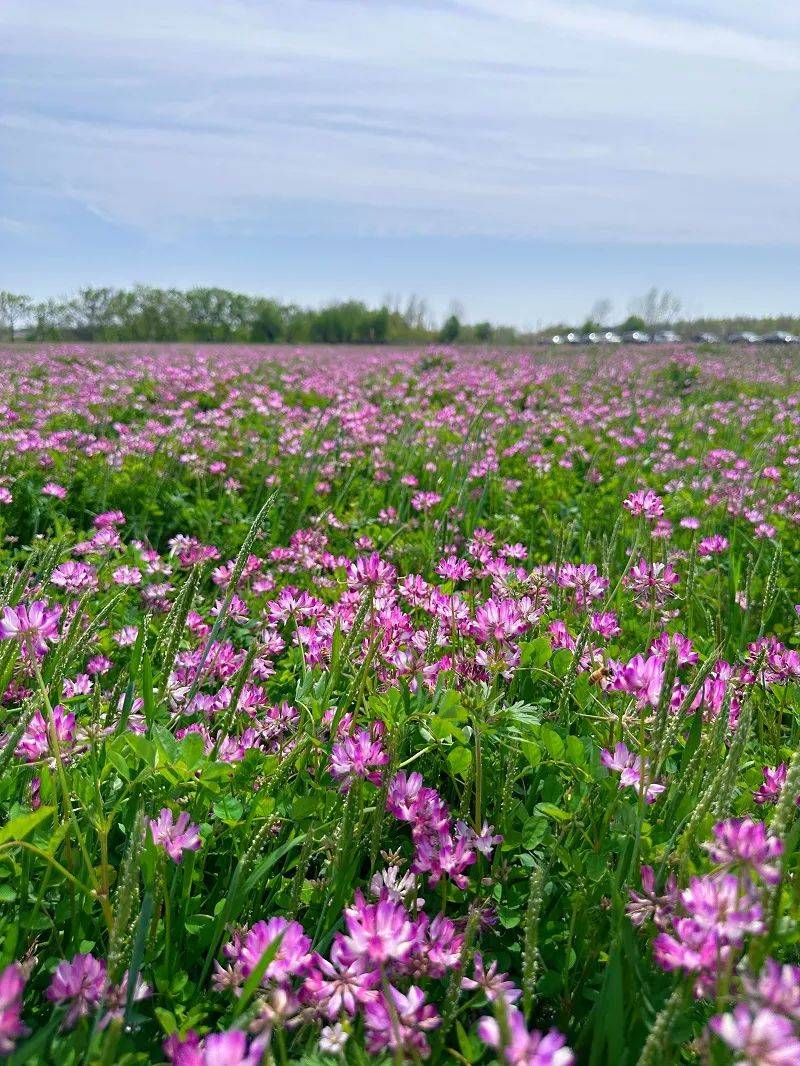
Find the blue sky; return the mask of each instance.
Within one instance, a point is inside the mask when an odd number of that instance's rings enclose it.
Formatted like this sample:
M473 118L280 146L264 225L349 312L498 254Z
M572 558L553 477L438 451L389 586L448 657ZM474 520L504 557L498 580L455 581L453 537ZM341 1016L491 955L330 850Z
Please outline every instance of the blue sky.
M2 0L0 21L0 286L43 296L67 292L82 284L218 284L316 304L332 298L424 295L439 315L458 299L467 315L527 325L581 317L598 297L611 298L618 314L651 284L673 288L691 313L799 311L800 235L797 183L800 153L800 6L793 0L757 5L737 0L462 0L142 0L129 4L93 0Z

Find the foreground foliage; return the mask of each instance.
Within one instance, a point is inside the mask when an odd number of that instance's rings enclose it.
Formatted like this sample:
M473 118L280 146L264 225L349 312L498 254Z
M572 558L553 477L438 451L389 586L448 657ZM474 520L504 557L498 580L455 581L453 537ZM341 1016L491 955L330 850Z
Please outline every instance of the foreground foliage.
M750 354L701 363L692 356L621 351L608 358L417 352L67 349L2 354L0 676L3 738L0 747L0 1053L15 1062L215 1064L439 1061L553 1064L679 1061L800 1062L798 938L798 569L800 389L794 363L756 364Z

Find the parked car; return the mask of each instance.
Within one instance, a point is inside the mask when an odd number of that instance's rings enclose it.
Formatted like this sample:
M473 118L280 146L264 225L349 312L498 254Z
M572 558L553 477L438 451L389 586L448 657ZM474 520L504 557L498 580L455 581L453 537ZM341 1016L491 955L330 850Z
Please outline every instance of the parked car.
M608 344L618 344L622 342L622 339L620 335L613 331L607 331L601 334L601 342Z
M622 339L624 342L636 344L647 344L651 342L651 337L648 333L637 330L629 331L623 334Z
M564 338L561 334L552 335L551 342L554 345L560 345L564 343Z
M590 344L600 344L602 341L602 334L597 332L591 332L586 334L582 335L581 339L583 343Z
M753 344L758 343L762 339L758 334L747 331L741 332L734 332L727 335L727 341L731 343L736 343Z
M705 332L696 335L693 339L697 343L715 344L720 342L720 337L713 333L709 332Z
M575 345L582 343L581 335L575 332L570 332L566 334L566 343Z
M663 330L654 334L652 339L654 343L665 344L679 343L681 339L680 335L674 331L670 330Z
M786 344L798 342L798 339L793 334L783 331L774 331L767 334L762 338L765 343L776 344Z

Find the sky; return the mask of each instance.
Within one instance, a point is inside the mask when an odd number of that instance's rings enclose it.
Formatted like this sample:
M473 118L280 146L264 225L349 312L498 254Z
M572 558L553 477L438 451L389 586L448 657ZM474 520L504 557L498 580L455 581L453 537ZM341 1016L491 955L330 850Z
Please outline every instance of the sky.
M800 4L795 0L580 0L57 0L0 0L0 287L41 297L66 294L85 284L217 285L315 305L334 299L424 296L439 317L457 300L466 317L532 326L581 319L597 298L611 299L617 318L651 285L673 289L690 315L800 312Z

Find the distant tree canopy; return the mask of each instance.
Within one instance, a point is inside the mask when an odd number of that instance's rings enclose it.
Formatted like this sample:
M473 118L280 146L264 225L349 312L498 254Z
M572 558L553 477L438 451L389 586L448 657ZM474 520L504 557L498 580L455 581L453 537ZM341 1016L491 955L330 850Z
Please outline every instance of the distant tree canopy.
M11 340L23 335L32 340L75 339L85 341L191 341L215 343L234 342L269 343L273 342L368 343L377 344L395 340L433 340L435 332L421 324L420 302L412 298L406 310L372 309L358 301L347 301L312 310L258 296L251 296L215 287L198 287L184 291L139 285L131 289L82 287L71 299L36 302L25 296L0 291L0 334Z
M461 324L459 318L452 313L445 321L439 334L439 339L446 343L452 343L459 338L461 331Z
M486 321L465 324L460 304L453 303L442 325L438 329L424 300L413 295L404 303L398 297L387 297L384 305L375 309L353 299L314 309L283 303L271 298L243 294L216 287L198 287L182 290L139 285L132 288L84 287L71 298L36 301L23 294L0 290L0 340L134 342L383 344L433 342L505 346L532 343L571 328L567 323L531 332ZM620 331L641 330L672 324L687 335L705 331L717 333L744 330L767 332L774 330L800 331L800 317L789 317L676 320L682 304L673 294L653 288L631 304L628 318L615 327ZM609 328L612 305L608 299L596 300L580 330L584 334Z
M183 291L138 285L132 289L84 287L69 299L35 302L26 296L0 291L0 336L6 339L102 341L161 342L191 341L202 342L372 344L442 340L486 343L493 335L496 328L486 321L475 327L463 326L453 314L437 332L424 301L412 295L403 309L398 305L373 308L354 300L334 303L315 310L259 296L252 296L214 287L198 287ZM503 336L507 344L515 332L506 330Z

